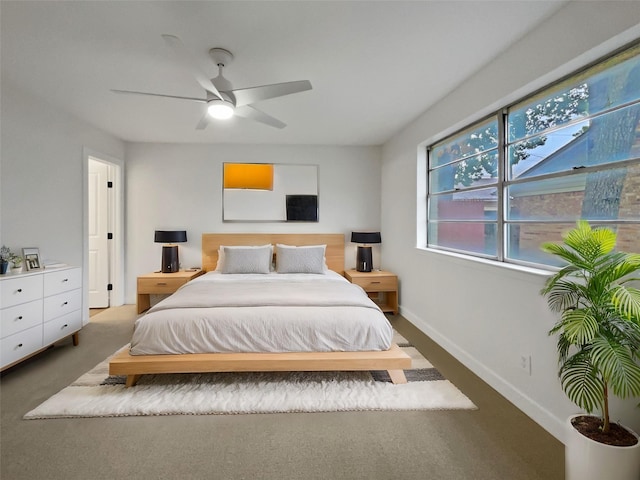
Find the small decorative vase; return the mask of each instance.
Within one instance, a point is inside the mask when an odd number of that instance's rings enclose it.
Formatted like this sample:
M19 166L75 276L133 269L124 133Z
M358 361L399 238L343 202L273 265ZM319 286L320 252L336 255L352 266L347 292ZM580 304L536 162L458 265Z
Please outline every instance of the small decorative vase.
M0 274L6 274L8 269L9 263L7 262L0 262Z
M12 267L11 270L12 273L21 273L23 269L23 267L22 265L18 267Z

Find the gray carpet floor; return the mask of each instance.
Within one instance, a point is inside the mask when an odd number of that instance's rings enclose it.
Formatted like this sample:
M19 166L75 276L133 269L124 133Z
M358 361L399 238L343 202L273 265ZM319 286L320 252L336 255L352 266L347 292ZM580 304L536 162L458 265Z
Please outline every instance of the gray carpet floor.
M351 412L214 416L182 416L33 420L22 420L24 414L67 385L129 340L135 315L135 305L108 309L95 317L80 333L80 345L74 348L69 339L3 373L1 383L0 475L3 480L72 479L261 479L388 479L563 480L564 449L562 445L400 316L390 317L395 328L415 345L444 375L461 389L479 408L473 411Z

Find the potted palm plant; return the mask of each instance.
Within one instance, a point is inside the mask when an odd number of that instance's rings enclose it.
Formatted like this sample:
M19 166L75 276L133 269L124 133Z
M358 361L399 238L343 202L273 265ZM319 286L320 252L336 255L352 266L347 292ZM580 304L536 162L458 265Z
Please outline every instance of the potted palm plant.
M562 244L545 243L541 246L544 251L560 258L567 264L547 280L541 292L547 299L550 309L562 315L549 333L558 336L559 377L564 391L570 400L587 413L569 417L565 447L566 480L579 480L613 478L620 480L640 480L640 445L637 433L610 420L609 396L614 395L620 398L640 397L640 290L632 286L640 279L640 253L614 252L617 234L609 228L591 228L588 222L581 220L574 229L567 233ZM601 416L590 415L597 410Z

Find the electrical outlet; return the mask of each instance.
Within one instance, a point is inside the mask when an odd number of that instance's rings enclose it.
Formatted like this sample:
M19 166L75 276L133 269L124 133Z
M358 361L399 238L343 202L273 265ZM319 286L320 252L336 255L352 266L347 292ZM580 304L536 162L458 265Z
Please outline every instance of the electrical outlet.
M531 356L529 355L521 355L519 364L521 369L525 371L530 375L531 375Z

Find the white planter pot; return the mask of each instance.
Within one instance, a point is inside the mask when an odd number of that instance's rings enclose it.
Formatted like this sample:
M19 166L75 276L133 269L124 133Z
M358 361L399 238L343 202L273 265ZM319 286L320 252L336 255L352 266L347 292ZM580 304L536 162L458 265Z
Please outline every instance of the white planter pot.
M567 419L567 433L565 447L565 480L601 480L605 479L626 480L640 480L640 442L630 447L611 446L600 443L585 437L572 426L571 421L578 414ZM637 433L627 429L637 437Z

